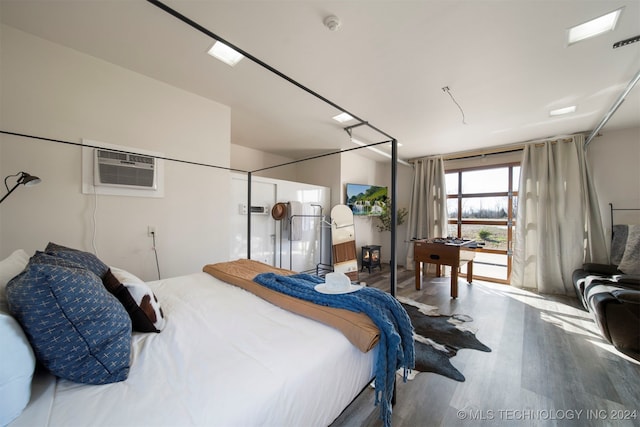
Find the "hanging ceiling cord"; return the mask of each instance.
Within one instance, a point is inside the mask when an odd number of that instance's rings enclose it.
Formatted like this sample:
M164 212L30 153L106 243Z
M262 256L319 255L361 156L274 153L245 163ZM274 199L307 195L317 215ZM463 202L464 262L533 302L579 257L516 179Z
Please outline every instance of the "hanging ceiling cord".
M466 125L467 124L465 120L465 114L461 106L460 105L456 100L452 94L451 95L450 88L447 86L443 87L442 90L448 94L459 109L462 115L462 124Z

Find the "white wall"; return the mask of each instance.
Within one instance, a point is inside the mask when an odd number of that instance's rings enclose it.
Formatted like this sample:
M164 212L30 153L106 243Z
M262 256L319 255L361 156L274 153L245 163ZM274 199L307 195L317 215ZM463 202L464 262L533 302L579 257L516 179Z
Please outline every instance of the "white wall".
M115 196L81 195L81 151L79 147L13 136L1 135L0 140L0 177L24 170L42 178L42 184L29 188L21 187L0 205L0 258L18 247L31 252L42 249L51 241L85 250L93 250L95 214L95 244L99 257L108 264L126 269L146 280L157 278L151 239L147 235L147 225L154 225L157 230L157 247L162 277L167 277L199 271L205 263L226 260L229 252L226 236L229 220L227 210L219 207L228 205L230 180L228 171L169 161L165 163L165 197L161 199ZM228 166L230 153L230 112L228 107L3 25L0 30L0 129L78 143L85 138L113 144L162 152L167 157L196 162Z
M250 172L265 168L284 164L293 161L294 159L282 156L275 155L258 150L233 144L231 144L230 151L230 167L241 171ZM287 165L255 173L257 176L294 181L297 180L297 165Z
M331 189L331 199L328 205L324 207L324 214L330 214L331 208L337 204L343 204L345 199L341 199L341 174L342 154L336 154L307 161L296 164L298 181L310 184L328 187Z
M607 131L605 126L602 136L594 138L589 145L587 153L601 209L602 218L606 235L610 237L611 227L609 203L613 203L614 208L640 208L640 127L614 131ZM615 223L631 223L640 224L640 211L632 212L621 211L614 214Z

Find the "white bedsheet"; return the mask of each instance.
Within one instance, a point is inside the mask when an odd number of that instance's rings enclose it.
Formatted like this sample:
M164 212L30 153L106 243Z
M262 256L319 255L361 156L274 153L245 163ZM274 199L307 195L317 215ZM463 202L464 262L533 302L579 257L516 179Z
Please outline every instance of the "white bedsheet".
M337 330L281 309L247 292L204 273L196 274L148 283L160 301L167 319L166 328L160 333L133 333L131 373L125 382L106 385L81 385L49 376L37 378L30 405L11 426L191 426L325 426L331 423L373 377L377 348L365 354L355 347Z

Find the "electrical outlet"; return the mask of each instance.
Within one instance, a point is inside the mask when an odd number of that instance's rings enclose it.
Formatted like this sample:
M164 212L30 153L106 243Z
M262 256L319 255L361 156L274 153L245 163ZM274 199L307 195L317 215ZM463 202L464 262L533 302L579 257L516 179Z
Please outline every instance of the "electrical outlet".
M157 234L156 231L156 227L151 225L148 225L148 236L151 237Z

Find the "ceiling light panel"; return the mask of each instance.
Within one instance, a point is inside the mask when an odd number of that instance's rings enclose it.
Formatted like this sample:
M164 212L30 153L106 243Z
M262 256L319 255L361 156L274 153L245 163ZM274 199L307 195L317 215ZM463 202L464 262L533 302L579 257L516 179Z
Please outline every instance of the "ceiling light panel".
M343 113L337 115L333 117L332 118L340 123L344 123L350 121L354 119L352 116L347 113L343 112Z
M216 41L207 53L212 56L231 66L235 66L244 56L235 50L220 41Z
M621 8L614 11L573 27L568 30L568 45L571 45L580 41L614 30L623 8Z

